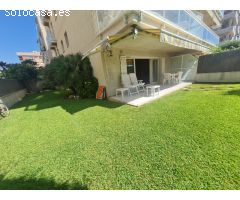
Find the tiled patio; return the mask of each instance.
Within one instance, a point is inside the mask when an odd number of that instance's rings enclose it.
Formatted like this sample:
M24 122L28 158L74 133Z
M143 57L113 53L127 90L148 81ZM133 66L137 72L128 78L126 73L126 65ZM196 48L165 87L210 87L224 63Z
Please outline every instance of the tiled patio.
M164 85L166 86L161 85L160 91L158 95L156 92L155 96L147 96L146 90L145 92L141 92L139 95L135 95L129 96L125 95L123 99L119 94L119 96L115 96L109 97L109 100L128 104L129 105L136 106L136 107L149 103L162 97L176 91L185 87L192 84L193 83L186 82L182 82L176 85Z

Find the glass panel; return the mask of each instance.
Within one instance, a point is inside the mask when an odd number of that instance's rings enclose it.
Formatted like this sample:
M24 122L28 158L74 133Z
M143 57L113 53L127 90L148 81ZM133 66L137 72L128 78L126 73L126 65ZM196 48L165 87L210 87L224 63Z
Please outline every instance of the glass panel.
M131 73L135 73L134 70L134 60L132 59L128 59L126 60L127 64L127 74Z
M192 18L190 20L190 27L189 32L193 33L192 34L197 36L203 39L206 39L204 38L203 37L203 31L204 31L203 27L201 27L199 23Z
M180 71L182 71L183 72L182 77L185 80L194 80L194 77L196 73L197 67L197 58L196 58L189 54L186 55L173 57L170 58L170 73L176 73Z
M177 25L186 31L187 31L196 36L210 43L214 44L218 44L219 42L219 36L218 36L208 29L207 26L200 22L186 11L182 10L170 10L172 11L166 10L167 11L152 10L151 13L159 17L162 17Z
M179 23L178 22L179 15L178 17L179 14L179 11L171 10L167 11L166 9L165 13L165 17L171 21L175 23Z
M180 11L180 15L179 26L183 28L188 31L190 28L190 19L188 15L184 12Z

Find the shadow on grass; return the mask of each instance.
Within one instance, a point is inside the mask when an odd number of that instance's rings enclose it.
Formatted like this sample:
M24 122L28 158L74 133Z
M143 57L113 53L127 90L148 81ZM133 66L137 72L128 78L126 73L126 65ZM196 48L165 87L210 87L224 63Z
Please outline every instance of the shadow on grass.
M107 108L112 109L122 106L122 104L107 101L107 100L86 99L78 100L72 100L64 98L64 96L60 93L56 91L46 91L44 92L30 95L24 98L24 100L19 103L12 108L12 109L25 107L24 111L35 111L56 107L61 107L67 112L71 114L73 114L82 110L92 107L98 106Z
M0 190L88 190L88 186L86 184L74 183L69 183L59 184L52 180L42 179L44 178L36 179L27 179L23 177L22 177L15 179L4 179L4 175L0 175Z
M230 90L224 93L224 95L233 95L240 96L240 89L233 89L235 90Z

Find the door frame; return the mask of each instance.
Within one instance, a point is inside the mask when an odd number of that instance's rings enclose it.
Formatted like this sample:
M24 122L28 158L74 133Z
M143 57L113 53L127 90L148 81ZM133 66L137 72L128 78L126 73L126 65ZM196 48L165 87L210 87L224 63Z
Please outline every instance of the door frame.
M158 57L152 56L154 57L148 56L126 56L126 59L133 59L134 63L134 73L136 73L136 64L135 60L138 59L148 59L149 61L149 80L150 84L156 84L160 82L160 73L161 75L162 71L165 71L165 57ZM157 81L155 82L152 81L153 79L152 75L153 71L152 66L153 60L157 60L158 64L157 63L158 69L157 67L158 71L157 73L158 73Z
M148 68L149 72L149 74L148 81L149 79L149 84L151 84L151 70L150 63L151 65L151 60L147 58L133 58L134 60L134 73L137 74L136 71L136 60L148 60L148 66L149 70Z
M161 59L151 59L149 60L150 64L149 66L150 70L150 74L148 75L150 75L149 80L150 80L150 84L158 84L160 79L159 74L160 69L159 64L159 60ZM157 80L155 81L153 81L153 60L157 60Z

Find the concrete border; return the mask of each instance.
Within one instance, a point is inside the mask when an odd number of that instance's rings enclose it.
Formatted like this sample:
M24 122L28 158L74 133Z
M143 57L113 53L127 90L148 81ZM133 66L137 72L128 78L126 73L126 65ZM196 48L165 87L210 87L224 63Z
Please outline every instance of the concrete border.
M21 89L23 90L19 90L15 92L13 92L9 94L5 95L1 97L0 98L7 107L11 107L18 102L21 101L26 94L27 90L26 92L26 89Z

